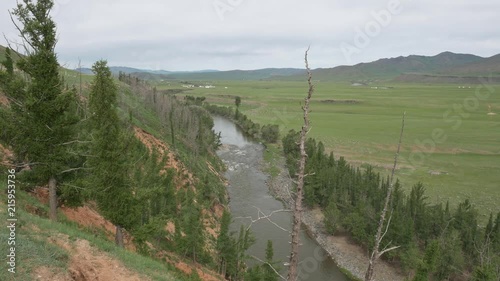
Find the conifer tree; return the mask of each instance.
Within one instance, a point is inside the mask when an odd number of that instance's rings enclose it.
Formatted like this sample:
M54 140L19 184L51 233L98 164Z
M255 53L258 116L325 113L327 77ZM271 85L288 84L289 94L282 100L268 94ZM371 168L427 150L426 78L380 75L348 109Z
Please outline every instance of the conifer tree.
M225 277L228 270L228 264L231 263L232 253L234 249L234 245L229 232L229 228L231 221L231 216L229 212L225 211L224 212L221 219L221 224L219 234L217 238L216 249L218 251L219 263L219 272Z
M17 141L14 145L14 150L22 160L27 160L35 179L41 183L48 183L49 191L50 219L57 220L57 185L63 174L75 169L68 169L68 146L74 138L74 126L78 121L76 113L76 97L74 91L63 91L63 83L59 73L59 66L55 52L56 40L56 25L50 16L50 12L54 4L52 0L39 0L35 2L30 0L24 0L13 10L12 15L16 17L20 24L16 26L24 42L27 56L18 60L18 68L29 77L29 82L22 97L18 106L22 107L22 116L19 116L19 131L16 136Z
M277 263L272 259L274 259L274 255L273 244L271 240L268 240L267 242L265 259L266 263L263 266L263 270L262 277L264 281L277 281L279 276L274 272L280 269L276 268Z
M4 93L8 100L10 106L6 107L0 107L0 128L2 128L0 136L2 143L6 144L12 148L17 158L15 162L17 169L21 169L22 160L26 154L26 145L23 139L26 136L27 132L25 127L27 114L24 108L26 94L25 91L26 83L20 76L14 73L14 64L10 48L6 48L5 60L1 62L0 75L0 90Z
M92 157L89 158L89 165L92 169L92 175L93 195L103 216L112 222L116 227L116 237L115 241L118 246L123 246L123 237L122 228L129 229L133 227L138 218L137 200L133 196L131 187L128 178L125 138L120 125L120 121L116 111L117 97L117 89L106 61L97 61L92 68L95 75L91 88L89 102L90 120L89 120L93 142L91 150Z

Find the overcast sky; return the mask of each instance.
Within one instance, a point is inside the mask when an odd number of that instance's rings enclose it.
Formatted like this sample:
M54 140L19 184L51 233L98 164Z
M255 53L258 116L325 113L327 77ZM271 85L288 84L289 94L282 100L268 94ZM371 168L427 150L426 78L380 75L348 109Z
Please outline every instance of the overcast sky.
M412 55L435 55L443 51L474 54L486 57L500 53L500 16L500 0L471 1L467 0L372 0L368 1L334 0L144 0L55 0L56 6L52 13L58 27L59 42L57 48L60 63L68 67L75 68L80 57L84 66L89 67L98 59L105 58L112 66L126 66L158 70L243 69L253 69L271 67L288 67L303 68L303 52L311 44L310 63L313 68L347 65L383 58ZM9 16L9 11L15 7L17 0L0 0L0 31L11 40L19 40ZM5 40L1 37L0 44L5 45Z

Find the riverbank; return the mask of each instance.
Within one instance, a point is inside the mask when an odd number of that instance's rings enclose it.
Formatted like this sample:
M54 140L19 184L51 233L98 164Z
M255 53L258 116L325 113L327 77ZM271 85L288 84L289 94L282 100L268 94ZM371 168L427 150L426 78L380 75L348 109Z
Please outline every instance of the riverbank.
M328 253L341 269L348 272L353 277L364 281L364 274L368 266L368 253L361 247L350 242L348 236L334 236L326 233L323 221L324 216L321 210L318 208L313 209L305 208L303 215L303 223L306 227L311 237ZM289 175L285 165L285 161L283 157L276 157L273 161L273 167L268 167L268 163L262 163L264 169L268 170L271 168L280 170L277 174L270 177L267 183L271 194L284 203L287 207L291 207L292 199L289 190L292 189L293 182ZM375 272L375 279L387 281L401 281L406 278L398 273L396 269L381 260L377 265Z

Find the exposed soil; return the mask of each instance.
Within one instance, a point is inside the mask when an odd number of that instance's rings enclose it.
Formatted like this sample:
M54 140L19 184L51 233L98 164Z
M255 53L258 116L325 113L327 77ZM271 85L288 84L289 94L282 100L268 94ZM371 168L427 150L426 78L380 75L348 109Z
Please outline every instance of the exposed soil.
M111 222L107 220L98 213L92 203L90 203L82 207L74 208L69 208L64 206L59 209L66 215L69 220L76 222L81 226L83 226L89 229L94 232L104 231L107 237L110 241L114 241L115 237L116 228ZM131 236L126 230L122 230L124 235L124 244L126 249L136 252L136 249Z
M326 233L323 222L324 214L318 209L311 209L305 208L303 215L303 223L307 228L311 235L324 250L329 254L339 267L348 271L357 278L364 280L364 274L368 266L368 253L361 247L350 242L348 236L334 236ZM272 179L268 182L270 191L273 195L284 202L287 207L291 206L291 196L289 191L292 186L292 181L285 166L284 158L276 159L277 164L280 169L280 174ZM404 275L399 274L396 268L383 261L379 261L375 270L375 280L394 281L401 281L405 279Z
M38 281L45 281L49 280L54 281L60 281L73 280L68 272L62 272L58 269L42 266L43 267L36 268L32 273L33 280Z
M193 175L187 169L184 164L177 160L177 156L170 150L166 143L158 139L149 133L142 129L138 127L134 127L134 131L137 138L152 152L153 148L157 150L161 158L166 157L166 161L164 164L165 171L167 169L173 169L177 172L176 181L177 181L176 186L179 188L186 185L194 186L195 179Z
M150 279L130 270L117 260L91 246L88 241L79 239L74 242L70 241L68 236L60 234L48 238L49 242L57 245L65 249L70 255L70 262L68 272L58 272L46 267L40 268L34 271L33 276L36 280L50 280L97 281L112 281L116 280L133 281L150 280Z
M329 103L346 104L358 104L362 102L358 100L351 100L347 99L343 100L329 99L327 100L322 100L319 102L325 103Z

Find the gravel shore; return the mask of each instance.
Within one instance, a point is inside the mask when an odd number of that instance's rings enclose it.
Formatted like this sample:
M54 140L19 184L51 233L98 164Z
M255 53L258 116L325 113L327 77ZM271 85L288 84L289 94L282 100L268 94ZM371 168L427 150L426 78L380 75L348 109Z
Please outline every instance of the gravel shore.
M311 209L305 208L303 214L303 222L310 234L316 241L332 258L337 264L341 268L360 280L364 280L364 274L368 266L368 253L360 247L351 243L348 237L344 236L334 236L326 233L323 222L323 213L318 209ZM289 191L292 187L293 181L289 176L286 168L284 159L276 159L280 172L278 176L269 179L268 184L271 194L284 203L288 209L291 205L292 201ZM381 281L401 281L406 278L398 273L395 268L380 260L376 268L375 279Z

